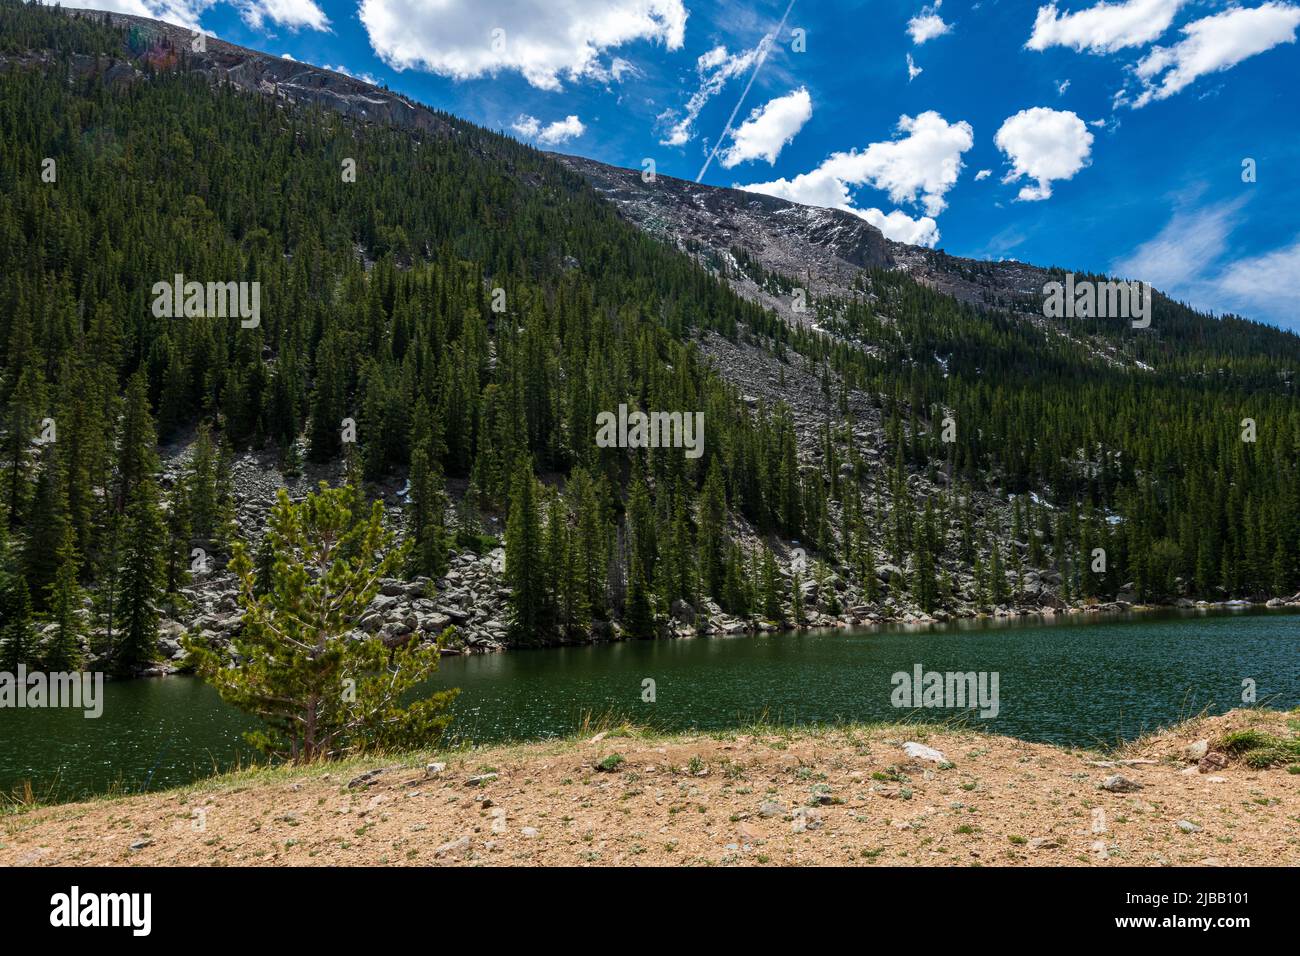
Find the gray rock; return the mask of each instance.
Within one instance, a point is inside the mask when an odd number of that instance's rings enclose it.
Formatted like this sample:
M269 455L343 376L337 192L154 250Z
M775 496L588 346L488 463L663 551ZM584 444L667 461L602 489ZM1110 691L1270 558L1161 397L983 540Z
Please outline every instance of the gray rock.
M464 853L470 849L471 845L471 840L469 836L463 836L461 838L444 843L435 850L435 857L439 858L454 853L459 854Z
M819 829L823 826L822 812L814 808L800 807L794 810L792 826L793 832L797 833Z
M1099 786L1108 792L1121 793L1135 792L1142 789L1142 784L1121 775L1117 774L1106 778Z
M1189 745L1186 749L1185 754L1187 758L1192 761L1197 762L1204 758L1208 754L1209 748L1209 741L1205 739L1201 739Z

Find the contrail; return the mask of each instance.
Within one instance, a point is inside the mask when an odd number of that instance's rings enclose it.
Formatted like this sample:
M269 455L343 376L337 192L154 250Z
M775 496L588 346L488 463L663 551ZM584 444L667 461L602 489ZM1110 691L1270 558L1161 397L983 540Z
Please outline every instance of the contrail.
M774 32L766 36L760 44L760 51L754 69L740 98L732 111L724 129L710 152L695 181L699 183L702 179L718 150L728 134L736 116L744 101L761 67L764 63L773 41L780 35L796 0L790 0L778 26Z

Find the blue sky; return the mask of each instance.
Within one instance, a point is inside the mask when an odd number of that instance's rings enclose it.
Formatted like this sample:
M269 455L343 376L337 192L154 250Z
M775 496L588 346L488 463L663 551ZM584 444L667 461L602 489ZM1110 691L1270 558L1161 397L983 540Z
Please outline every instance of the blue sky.
M540 146L639 169L650 158L660 173L694 180L716 145L704 182L750 188L813 204L850 208L894 237L977 258L1008 258L1145 279L1197 306L1300 329L1300 44L1300 0L1060 0L1054 5L1018 0L870 0L865 2L796 0L779 32L789 0L280 0L93 0L95 6L163 17L251 47L347 71Z

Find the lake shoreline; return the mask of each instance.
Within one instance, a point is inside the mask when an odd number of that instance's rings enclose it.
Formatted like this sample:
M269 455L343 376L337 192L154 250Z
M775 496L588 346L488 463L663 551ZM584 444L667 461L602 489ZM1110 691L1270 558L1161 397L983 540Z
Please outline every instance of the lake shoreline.
M799 625L766 622L736 630L713 629L695 630L677 629L648 638L591 636L587 639L562 640L525 644L509 644L488 648L445 648L441 656L458 657L518 651L536 651L618 644L639 641L651 642L726 637L751 637L764 634L831 633L839 631L858 633L897 633L901 630L932 633L948 628L963 630L965 625L976 624L993 629L1063 623L1105 623L1144 616L1163 616L1193 618L1215 614L1300 614L1300 600L1283 601L1275 598L1265 602L1233 601L1211 602L1200 601L1189 604L1132 604L1117 602L1064 608L1022 607L1002 613L946 614L940 617L907 613L862 623L844 621Z
M827 728L755 726L718 734L650 734L625 725L562 740L249 770L155 793L36 808L0 816L0 865L367 865L691 865L1152 866L1296 865L1300 851L1290 820L1300 813L1300 793L1284 766L1254 767L1232 745L1243 733L1294 734L1294 711L1237 710L1221 716L1194 718L1110 751L1063 747L938 725L861 724Z

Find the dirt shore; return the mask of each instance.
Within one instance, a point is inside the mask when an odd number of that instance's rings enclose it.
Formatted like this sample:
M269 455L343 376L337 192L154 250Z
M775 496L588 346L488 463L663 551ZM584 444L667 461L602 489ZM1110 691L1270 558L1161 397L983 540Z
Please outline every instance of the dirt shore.
M803 729L765 729L716 735L652 736L625 728L575 739L425 756L249 771L166 792L28 810L0 815L0 865L1057 865L1295 865L1300 862L1300 776L1281 765L1256 770L1225 744L1225 735L1248 728L1293 741L1300 730L1297 713L1246 710L1186 722L1110 753L1066 749L958 729L906 725Z

